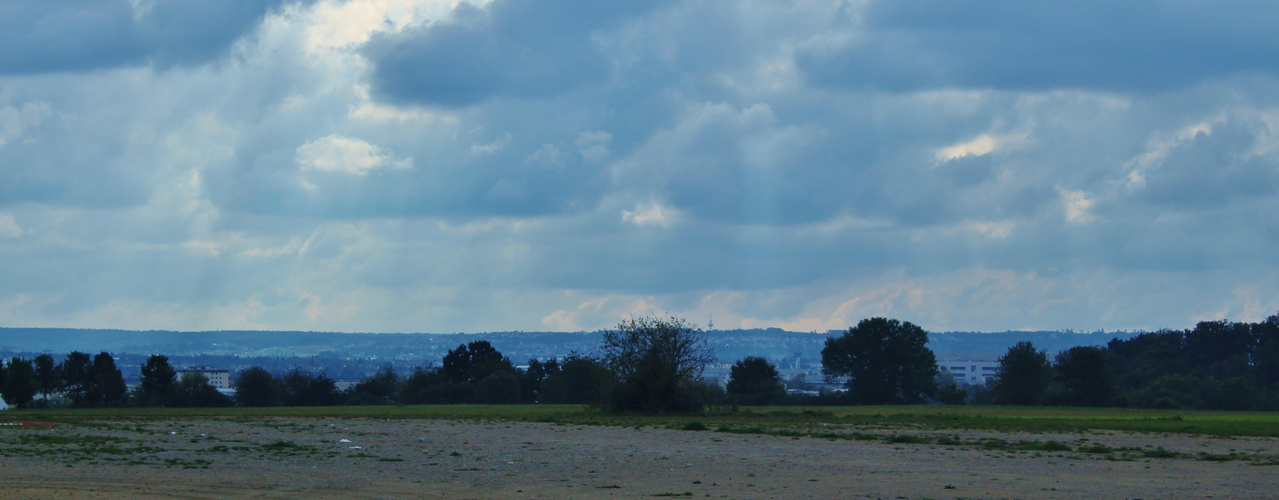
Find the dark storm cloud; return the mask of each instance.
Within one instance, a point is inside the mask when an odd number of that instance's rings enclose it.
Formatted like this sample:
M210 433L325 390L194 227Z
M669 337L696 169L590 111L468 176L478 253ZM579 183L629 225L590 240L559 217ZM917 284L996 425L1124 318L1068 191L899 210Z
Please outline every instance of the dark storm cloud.
M222 55L231 44L258 26L268 12L283 5L287 0L209 1L200 0L70 0L66 1L9 1L0 3L0 74L24 74L89 71L98 69L154 63L163 66L202 63Z
M397 33L378 36L365 45L364 54L374 63L373 86L376 94L395 102L428 104L448 107L470 105L495 97L539 97L559 94L586 82L597 81L609 76L610 62L596 47L591 37L593 31L612 28L630 16L658 7L665 2L642 0L601 2L592 0L497 0L482 9L466 3L458 4L451 20L431 23Z
M1272 3L1246 0L1214 2L1137 1L1027 2L1012 0L983 0L974 2L875 1L859 14L864 24L850 23L834 33L842 36L821 38L799 49L796 60L810 81L821 86L906 91L934 88L984 88L1034 90L1069 88L1129 91L1166 89L1214 78L1247 73L1275 74L1274 60L1279 59L1279 40L1272 35L1279 18Z

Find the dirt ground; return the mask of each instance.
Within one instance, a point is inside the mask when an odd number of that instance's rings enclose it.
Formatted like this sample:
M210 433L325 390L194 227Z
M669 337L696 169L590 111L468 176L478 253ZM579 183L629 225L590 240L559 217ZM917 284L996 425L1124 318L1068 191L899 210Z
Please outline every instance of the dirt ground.
M0 498L600 498L623 497L799 498L1270 498L1279 496L1279 443L1269 438L1218 439L1187 436L1110 433L1016 435L973 431L944 431L964 442L987 439L1069 442L1073 451L1012 451L965 445L915 444L647 428L589 427L534 423L415 420L258 418L112 421L38 429L0 426ZM1137 455L1087 453L1079 450L1096 445L1134 450L1165 450L1178 458L1147 458ZM1201 457L1237 455L1250 459L1205 460Z

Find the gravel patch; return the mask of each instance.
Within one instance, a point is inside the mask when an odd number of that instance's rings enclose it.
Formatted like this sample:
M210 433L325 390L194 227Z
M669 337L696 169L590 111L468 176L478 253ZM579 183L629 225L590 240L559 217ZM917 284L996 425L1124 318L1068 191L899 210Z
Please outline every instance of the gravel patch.
M1269 497L1279 490L1279 444L1272 438L1216 438L1180 435L1092 432L1059 434L945 430L910 432L929 444L642 428L483 421L271 418L199 418L162 420L117 420L58 425L46 429L0 428L0 478L7 498L406 498L580 498L677 496L723 498L1106 498ZM975 442L1064 443L1070 451L986 447ZM935 444L938 436L953 437L960 445ZM1168 453L1151 457L1141 452L1161 449ZM857 432L847 427L832 432Z

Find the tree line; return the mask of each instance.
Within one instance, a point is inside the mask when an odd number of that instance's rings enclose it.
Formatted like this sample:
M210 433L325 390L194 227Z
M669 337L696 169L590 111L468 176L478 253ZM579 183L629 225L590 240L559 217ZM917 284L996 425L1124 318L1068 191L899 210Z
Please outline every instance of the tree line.
M234 397L220 393L197 371L178 376L165 355L151 355L141 367L141 383L129 392L110 354L73 352L57 365L48 353L29 360L15 357L0 367L0 396L17 408L48 405L49 395L62 394L72 407L133 406L305 406L419 404L501 404L542 403L589 404L616 411L661 412L696 412L708 405L966 403L1020 405L1123 406L1150 408L1279 409L1279 314L1259 323L1203 322L1188 330L1165 330L1111 341L1105 346L1071 348L1052 357L1029 342L1019 342L1001 356L995 378L983 385L960 384L938 369L934 353L927 347L928 333L913 323L878 317L863 320L839 336L828 338L822 353L823 373L846 380L844 391L813 396L788 395L775 366L762 357L747 357L733 363L726 387L702 380L702 370L715 359L703 330L676 316L631 318L604 332L599 357L573 353L561 359L529 360L526 368L518 368L487 341L474 341L449 350L439 365L429 364L401 374L388 365L343 391L326 374L297 370L275 374L257 365L240 371L233 380Z
M1176 409L1279 410L1279 314L1257 323L1222 321L1199 322L1194 328L1145 333L1126 339L1113 339L1103 346L1078 346L1052 355L1023 340L1000 355L995 376L985 384L964 385L938 370L933 353L926 346L928 333L912 323L883 318L867 318L840 336L828 339L822 352L823 370L828 376L847 377L845 393L814 401L835 404L911 404L915 403L1092 406Z
M1217 321L1200 322L1193 328L1182 330L1167 329L1111 341L1105 346L1072 348L1052 356L1026 341L1010 348L1000 359L1000 377L988 387L976 388L974 395L977 402L1019 405L1110 406L1174 409L1279 410L1279 318L1278 314L1256 323Z
M14 356L7 364L0 366L0 395L8 404L21 408L32 406L37 395L41 396L41 401L47 405L50 395L63 394L73 407L97 407L122 405L127 399L127 388L120 370L116 367L114 359L107 351L91 357L86 353L76 351L67 355L61 363L56 364L52 354L43 354L29 360Z

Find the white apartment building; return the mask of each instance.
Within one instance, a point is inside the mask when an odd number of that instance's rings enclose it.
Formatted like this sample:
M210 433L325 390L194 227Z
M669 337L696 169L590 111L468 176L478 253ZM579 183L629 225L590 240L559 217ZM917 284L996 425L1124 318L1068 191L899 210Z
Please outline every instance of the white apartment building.
M999 365L998 361L960 360L937 360L939 370L952 373L959 384L983 384L996 375Z
M220 391L226 391L231 389L230 382L230 374L229 370L221 369L216 369L207 366L203 367L190 367L183 369L175 369L177 379L180 380L185 373L191 372L204 374L211 385Z

